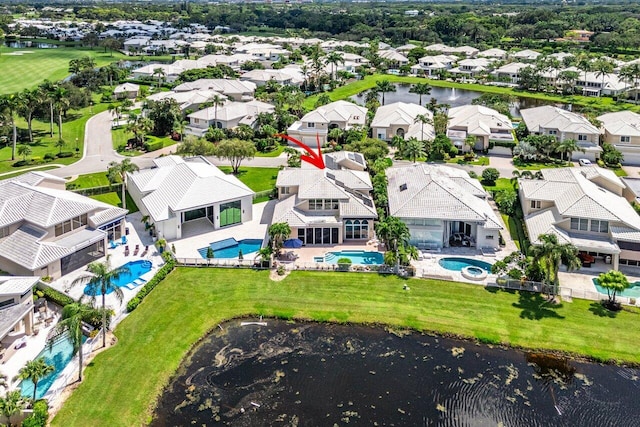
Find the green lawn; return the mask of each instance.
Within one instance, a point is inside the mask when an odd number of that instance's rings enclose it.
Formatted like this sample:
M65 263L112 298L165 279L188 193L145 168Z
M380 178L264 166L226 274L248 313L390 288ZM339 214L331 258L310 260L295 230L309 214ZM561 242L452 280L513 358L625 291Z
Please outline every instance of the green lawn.
M510 179L511 178L499 178L493 186L487 185L483 182L483 187L484 187L486 191L490 192L508 190L514 190L514 188L513 184ZM479 176L479 179L482 180L481 176Z
M26 88L30 89L35 87L46 79L53 81L60 81L69 75L68 68L68 63L72 59L90 56L94 58L97 66L102 66L127 57L115 51L112 56L101 49L92 50L72 47L60 47L53 49L39 49L35 48L15 49L4 47L0 47L0 87L0 94L16 92ZM28 54L18 55L12 55L14 52L33 52Z
M278 145L275 150L268 152L256 152L256 157L278 157L283 151L285 147L284 145Z
M482 166L489 166L490 162L488 157L484 156L478 156L472 161L465 161L464 157L465 156L461 155L450 159L445 162L447 163L451 163L462 164Z
M80 175L74 180L67 183L67 188L72 188L79 189L106 186L110 185L106 172L98 172L89 174Z
M132 157L138 156L145 153L144 151L136 150L131 150L127 151L122 149L133 136L134 135L126 131L124 127L119 127L112 130L112 143L114 150L125 156ZM169 137L157 137L149 134L147 137L148 142L155 142L160 141L163 143L161 148L172 146L177 144L178 142Z
M6 174L4 175L0 175L0 180L2 180L12 178L23 174L29 172L27 171L18 171L18 172ZM35 169L29 170L32 171L45 171L54 169L58 168L54 166L49 165L51 166L44 166L38 167Z
M92 116L107 109L107 104L97 103L95 105L79 110L72 110L68 112L67 118L63 118L62 129L62 133L63 139L66 143L62 150L74 152L77 147L79 153L83 153L85 128L87 120ZM43 122L35 119L32 124L34 135L34 142L31 146L32 152L28 159L38 158L42 160L45 154L49 153L55 155L59 153L60 149L54 145L58 140L57 126L54 124L54 136L50 138L49 129L49 122ZM7 146L0 148L0 173L14 171L32 167L35 165L28 165L18 168L12 165L16 162L11 160L11 145L10 142ZM52 163L67 165L75 162L80 158L75 156L64 158L56 158ZM21 118L16 120L17 128L26 129L27 127L26 122ZM21 160L22 158L16 154L16 160ZM18 146L24 143L18 142Z
M627 172L622 168L614 168L612 169L616 176L620 177L624 177L628 176Z
M110 192L98 195L90 196L90 198L118 207L122 207L121 192ZM129 211L129 213L133 213L138 212L139 209L127 191L126 193L126 198L127 208Z
M555 168L570 167L574 165L568 163L562 164L551 163L529 162L524 163L514 164L514 167L520 170L527 170L534 171L542 169L551 168Z
M388 80L394 83L405 83L409 84L426 83L436 87L447 87L488 93L505 94L521 97L539 99L554 103L566 103L588 107L601 111L614 111L629 110L640 112L640 106L622 102L616 102L611 98L605 97L601 98L576 95L568 96L529 92L517 90L512 88L478 84L459 83L443 80L435 80L419 77L388 75L378 75L366 76L362 79L338 88L327 93L333 101L347 98L374 87L378 80ZM303 106L308 109L313 109L319 95L312 95L305 100Z
M275 184L279 170L279 168L242 167L241 167L237 176L240 180L252 190L256 192L271 190L275 187ZM228 166L220 166L219 169L228 174L232 172L232 168Z
M637 344L640 340L640 330L637 326L639 309L631 308L612 316L602 310L597 302L576 299L556 306L547 305L542 295L502 291L453 282L413 279L406 281L393 276L383 277L375 274L349 273L294 272L282 282L271 282L266 271L193 268L179 268L155 289L133 313L122 321L115 330L118 342L113 348L98 354L86 369L84 380L69 398L52 422L52 426L86 426L89 419L92 426L123 426L142 425L149 422L155 401L190 349L204 335L225 320L244 315L257 315L348 323L375 323L464 336L487 342L501 342L533 349L552 349L590 356L598 359L640 362ZM411 291L402 291L405 282L411 287Z

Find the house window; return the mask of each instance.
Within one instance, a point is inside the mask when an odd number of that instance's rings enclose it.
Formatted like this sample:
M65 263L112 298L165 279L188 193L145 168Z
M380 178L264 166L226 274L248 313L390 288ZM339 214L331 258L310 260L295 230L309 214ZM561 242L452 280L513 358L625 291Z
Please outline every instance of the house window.
M339 207L339 203L337 199L326 199L328 200L324 200L324 210L337 210Z
M578 141L588 141L588 136L583 134L579 134L578 137Z
M321 199L310 199L309 202L309 210L322 210L323 208L323 200Z
M591 221L591 225L590 230L593 232L608 233L608 221L592 220Z
M357 219L353 220L347 220L345 223L345 239L368 239L369 235L368 231L369 229L369 225L368 220L364 219L360 220Z
M290 194L290 188L288 187L281 187L281 189L280 190L282 195L286 195Z
M486 235L485 238L487 240L492 240L494 239L494 235Z
M630 136L621 136L620 138L620 142L623 143L629 143L630 141Z
M14 305L14 299L7 299L9 300L0 301L0 309L13 305Z
M540 209L541 207L541 201L537 200L531 200L530 205L532 209Z
M548 133L550 135L556 135L557 133L557 131L555 130L549 130Z
M308 124L307 122L307 127L310 128L315 128L315 123L311 122L309 122Z
M570 227L573 230L587 231L588 229L588 221L587 219L579 218L571 218L571 222Z

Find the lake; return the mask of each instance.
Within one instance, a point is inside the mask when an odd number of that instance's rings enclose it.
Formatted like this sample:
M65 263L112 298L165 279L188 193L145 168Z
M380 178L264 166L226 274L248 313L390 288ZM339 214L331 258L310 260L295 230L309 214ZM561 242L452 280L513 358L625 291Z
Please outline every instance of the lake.
M480 92L462 89L431 86L431 94L422 96L422 102L423 106L429 102L431 98L435 98L439 104L447 104L452 107L456 107L464 105L470 105L474 99L479 97L483 94ZM419 103L419 95L409 92L411 84L395 84L396 88L396 92L389 92L385 93L385 104L390 104L396 102ZM510 110L512 117L520 117L519 109L531 108L543 105L556 105L556 104L534 98L516 97L516 101L511 106ZM350 99L360 104L364 104L367 90L356 95L350 97ZM380 94L379 99L382 99ZM562 104L557 105L562 106Z
M159 399L151 426L223 425L236 426L282 425L287 426L379 425L412 426L442 425L447 426L637 426L640 415L637 397L640 392L640 370L581 362L417 333L402 333L367 327L278 321L269 319L266 326L244 325L238 320L228 322L203 339L189 355Z
M12 41L6 40L4 43L6 47L13 48L40 48L44 49L51 48L57 48L59 45L48 43L28 41Z

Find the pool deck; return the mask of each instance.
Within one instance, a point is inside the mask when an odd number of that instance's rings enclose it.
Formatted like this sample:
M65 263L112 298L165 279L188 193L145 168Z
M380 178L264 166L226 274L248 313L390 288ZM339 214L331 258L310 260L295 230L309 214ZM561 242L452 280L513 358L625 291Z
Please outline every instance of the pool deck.
M257 239L265 241L267 234L268 227L271 222L275 200L271 201L259 203L253 205L253 217L251 221L215 230L211 224L207 219L202 219L191 221L183 225L183 238L168 241L169 245L174 245L176 250L176 256L179 258L194 258L203 259L197 249L204 248L215 242L226 239L233 238L238 241L245 239ZM248 254L242 254L248 259Z

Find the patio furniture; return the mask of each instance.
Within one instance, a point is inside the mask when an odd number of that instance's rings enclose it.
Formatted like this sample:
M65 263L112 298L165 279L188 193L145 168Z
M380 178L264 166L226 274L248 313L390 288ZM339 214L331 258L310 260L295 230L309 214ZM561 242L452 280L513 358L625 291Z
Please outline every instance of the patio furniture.
M110 242L110 247L111 249L115 249L117 246L117 245L113 240L111 241Z
M137 256L140 249L138 244L135 245L137 246L135 246L133 255L136 256Z
M586 252L580 252L578 256L579 258L582 262L582 266L585 267L591 267L591 264L595 262L595 257L591 255Z
M144 257L148 252L149 246L147 246L149 245L145 246L145 248L141 255L141 257Z
M126 235L124 236L122 236L121 240L121 244L123 245L127 244L127 239Z
M125 254L125 256L129 256L130 251L129 250L129 246L127 246L129 245L125 246L124 256Z
M16 350L21 348L26 347L27 344L26 337L22 337L20 338L14 342L14 349L16 349Z

